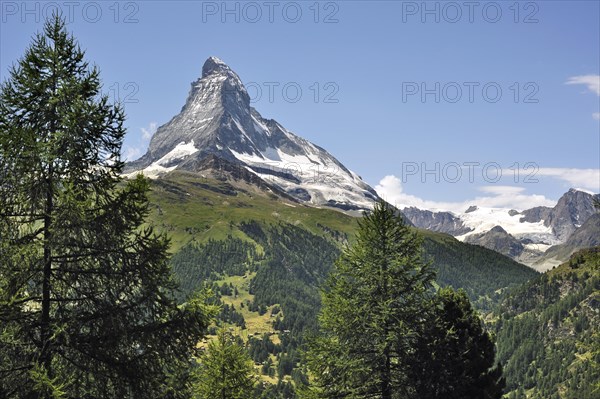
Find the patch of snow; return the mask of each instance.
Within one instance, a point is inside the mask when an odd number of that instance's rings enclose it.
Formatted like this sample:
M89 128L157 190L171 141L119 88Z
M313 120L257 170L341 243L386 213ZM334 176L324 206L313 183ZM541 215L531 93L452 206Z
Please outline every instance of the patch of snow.
M238 159L246 164L248 170L268 182L277 186L287 192L292 192L300 189L305 190L311 196L310 203L314 205L321 204L331 201L357 205L364 208L373 208L374 202L365 196L366 192L358 183L362 182L354 176L345 172L332 160L319 162L304 154L289 154L279 149L269 148L259 155L253 154L239 153L231 150L232 154ZM276 175L277 172L293 175L299 182L292 181ZM273 174L256 172L252 167L272 170Z
M129 178L133 177L138 174L141 173L147 177L153 179L158 178L161 174L167 173L176 169L178 165L163 166L183 159L199 151L194 145L193 139L190 143L181 142L172 150L167 154L144 169L140 171L135 171L123 176Z
M260 121L252 115L251 117L253 121L255 129L258 131L261 131L268 136L272 135L271 134L271 132L266 125L265 125Z
M199 151L200 150L195 147L193 139L189 143L181 142L172 150L167 154L154 163L161 165L175 161L180 160Z
M597 194L592 191L586 189L580 188L575 188L576 191L578 191L586 193L591 195L595 195Z
M462 241L469 235L485 233L496 226L500 226L510 234L516 236L535 234L552 235L552 230L550 226L545 226L543 221L535 223L525 222L519 222L522 215L518 214L511 216L508 214L509 209L499 208L488 208L480 207L474 211L461 214L460 218L466 226L472 228L472 231L456 238Z
M525 248L529 250L545 252L546 250L552 246L552 245L547 244L535 243L532 243L524 245Z

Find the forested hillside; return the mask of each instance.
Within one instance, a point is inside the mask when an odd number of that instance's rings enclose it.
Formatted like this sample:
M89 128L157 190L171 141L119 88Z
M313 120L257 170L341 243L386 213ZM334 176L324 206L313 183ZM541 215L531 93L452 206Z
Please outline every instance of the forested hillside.
M186 174L172 174L170 180L153 182L151 218L158 227L168 230L174 239L174 254L171 261L176 275L181 284L180 300L206 285L211 288L222 308L217 324L233 328L243 339L257 370L268 384L263 397L283 397L283 392L293 392L296 384L308 379L301 363L299 350L307 334L315 331L317 314L321 306L319 288L329 273L342 248L353 242L357 224L355 218L333 210L310 208L242 190L227 183L208 179L197 180ZM479 309L490 309L504 289L518 286L539 274L489 249L462 243L448 235L418 230L424 237L424 259L432 264L438 285L464 289ZM185 203L185 208L176 205L180 202Z
M151 203L152 211L149 216L152 225L169 234L172 239L172 251L176 254L183 248L177 259L194 257L197 265L211 264L194 274L185 274L183 279L184 289L188 290L212 272L234 275L243 274L243 269L250 271L259 271L259 264L267 265L269 257L277 256L282 261L281 255L287 251L291 254L284 260L291 266L297 261L306 263L314 249L337 252L342 246L352 242L357 225L357 218L331 209L310 207L278 198L239 183L203 178L184 172L174 172L152 183ZM477 246L462 243L448 235L420 230L425 238L424 245L425 257L430 260L437 271L439 284L465 289L471 299L481 307L487 307L501 289L520 284L539 274L534 271L493 251ZM312 277L311 284L326 274L332 262L327 265L319 265L316 272L309 266L304 267L307 274L301 279ZM302 255L293 255L298 250ZM272 226L279 226L276 232ZM277 240L283 237L283 243Z
M595 399L600 397L600 251L596 248L579 251L569 261L542 275L514 291L503 300L501 306L495 311L499 362L503 363L507 384L508 398L571 399Z

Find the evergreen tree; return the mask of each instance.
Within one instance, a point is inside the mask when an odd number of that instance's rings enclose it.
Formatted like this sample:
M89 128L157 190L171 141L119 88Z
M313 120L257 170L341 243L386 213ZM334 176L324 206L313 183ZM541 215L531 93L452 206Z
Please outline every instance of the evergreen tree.
M428 295L435 273L421 260L421 239L390 206L382 202L376 205L373 211L360 220L355 244L344 251L335 265L323 294L323 307L319 317L321 333L309 343L309 349L306 355L308 366L315 379L315 387L311 394L303 394L308 397L335 398L405 398L413 393L409 377L409 366L407 361L412 355L428 304Z
M141 176L125 183L119 178L123 165L119 157L124 134L124 114L120 107L109 104L107 96L102 96L98 69L89 66L75 39L66 32L64 21L55 15L37 36L23 58L10 70L10 77L0 88L0 362L0 397L39 398L150 398L186 397L189 385L185 372L196 345L208 323L209 311L199 297L178 307L172 295L175 287L167 257L168 240L142 225L148 212L148 181Z
M417 342L415 355L411 357L412 368L411 379L418 397L434 399L501 399L504 386L501 367L494 368L495 351L494 344L477 313L472 307L464 290L455 291L450 288L439 289L433 300L435 305L432 309Z
M308 367L315 380L314 387L301 387L300 392L303 398L357 398L474 399L501 398L503 382L501 368L492 369L495 354L493 342L470 303L464 291L455 292L451 289L440 289L436 296L431 286L435 276L429 265L421 260L421 240L417 232L405 224L401 216L386 203L378 203L372 212L360 221L355 244L345 250L336 264L323 293L323 307L319 317L321 332L309 341L306 357Z
M217 339L210 342L205 352L200 359L200 365L196 372L195 399L250 399L253 394L256 378L252 360L245 350L234 338L231 334L222 328L218 334Z

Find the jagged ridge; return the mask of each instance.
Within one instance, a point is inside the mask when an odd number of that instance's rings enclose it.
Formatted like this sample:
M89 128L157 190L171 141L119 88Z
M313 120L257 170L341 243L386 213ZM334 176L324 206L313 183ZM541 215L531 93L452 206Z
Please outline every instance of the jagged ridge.
M215 57L210 57L204 64L201 77L193 83L186 102L179 114L160 127L152 137L147 153L138 160L127 165L126 173L130 175L140 171L153 179L176 169L197 171L199 162L212 155L231 164L243 167L265 182L267 186L274 187L299 201L314 205L329 206L350 210L369 209L378 198L376 192L357 175L349 170L326 150L290 132L274 120L263 118L257 110L250 106L250 98L239 76L222 61Z

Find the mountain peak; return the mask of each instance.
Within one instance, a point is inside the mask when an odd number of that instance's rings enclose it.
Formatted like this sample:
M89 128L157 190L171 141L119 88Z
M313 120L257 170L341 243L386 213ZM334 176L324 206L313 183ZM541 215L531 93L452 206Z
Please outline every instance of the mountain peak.
M155 179L176 169L198 172L213 168L222 168L225 163L232 166L228 172L235 181L241 173L255 175L254 181L301 202L338 208L347 211L359 211L372 208L378 197L374 190L325 150L294 134L273 120L263 118L250 104L250 98L240 78L227 64L217 57L209 57L203 65L201 78L193 82L186 101L180 112L167 123L159 127L151 139L147 153L142 158L127 165L127 173L130 177L141 172ZM206 162L217 157L221 162Z
M499 233L508 234L504 228L498 225L495 225L490 231L490 232L494 232Z
M229 66L223 61L215 56L210 56L205 62L202 69L202 77L205 77L214 73L228 73L233 72Z

